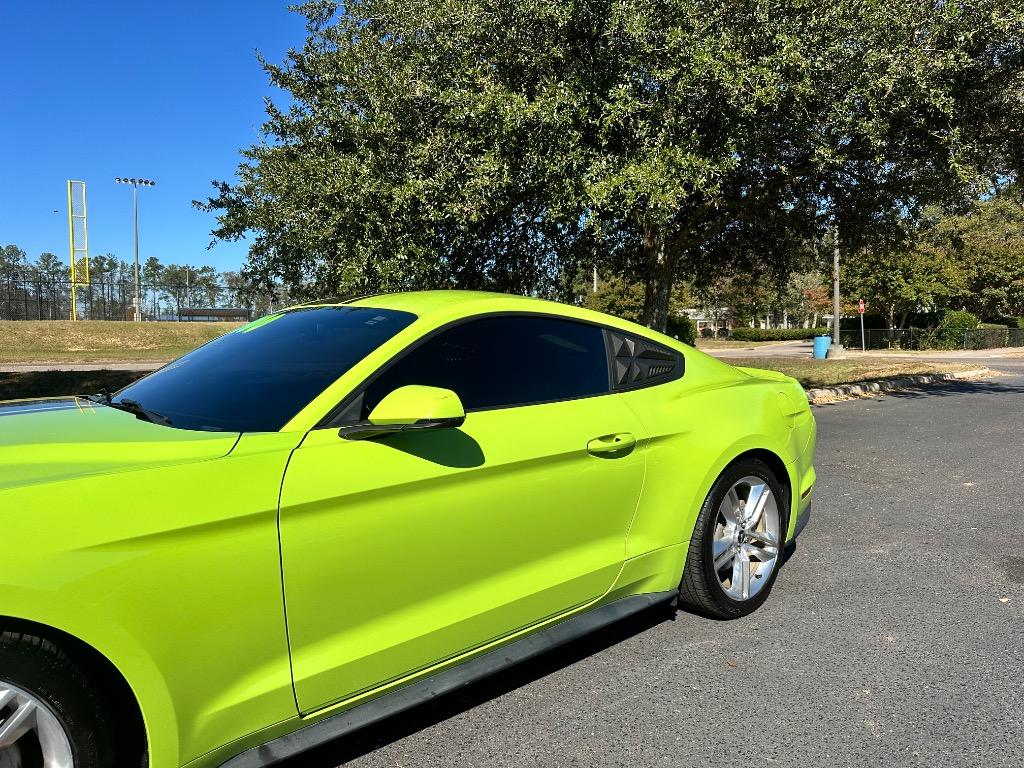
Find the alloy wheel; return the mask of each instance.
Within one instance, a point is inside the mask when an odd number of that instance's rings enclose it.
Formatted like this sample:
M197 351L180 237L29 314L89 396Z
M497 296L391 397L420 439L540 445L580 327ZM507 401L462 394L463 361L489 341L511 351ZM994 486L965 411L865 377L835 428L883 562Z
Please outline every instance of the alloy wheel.
M736 601L746 601L756 596L769 581L778 561L781 532L781 518L778 501L765 480L755 476L746 476L734 483L724 497L718 509L711 543L713 568L721 586L728 597Z
M0 768L73 768L74 762L70 741L64 728L51 708L36 696L10 683L0 680Z

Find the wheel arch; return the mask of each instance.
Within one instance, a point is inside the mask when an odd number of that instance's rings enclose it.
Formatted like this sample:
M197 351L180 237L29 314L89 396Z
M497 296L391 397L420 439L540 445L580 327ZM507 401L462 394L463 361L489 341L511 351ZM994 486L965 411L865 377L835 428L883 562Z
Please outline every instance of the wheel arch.
M789 468L778 454L765 448L755 448L743 452L728 462L723 470L743 460L751 459L759 461L767 466L773 473L778 481L784 488L787 498L786 515L787 531L794 507L794 489L795 485Z
M136 736L149 752L151 768L176 765L177 743L174 711L165 687L159 684L158 671L147 666L147 657L140 649L125 645L109 637L102 638L100 642L90 642L87 633L62 628L52 623L5 612L0 614L0 632L9 631L41 637L56 644L71 655L91 673L117 706L118 710L135 729Z

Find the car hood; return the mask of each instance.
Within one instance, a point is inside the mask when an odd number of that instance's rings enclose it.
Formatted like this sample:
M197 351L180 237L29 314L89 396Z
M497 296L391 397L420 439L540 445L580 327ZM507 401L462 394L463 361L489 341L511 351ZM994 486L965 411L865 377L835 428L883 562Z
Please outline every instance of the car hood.
M230 453L240 434L179 430L141 420L129 413L76 397L0 402L0 488L26 485L81 476L218 458Z

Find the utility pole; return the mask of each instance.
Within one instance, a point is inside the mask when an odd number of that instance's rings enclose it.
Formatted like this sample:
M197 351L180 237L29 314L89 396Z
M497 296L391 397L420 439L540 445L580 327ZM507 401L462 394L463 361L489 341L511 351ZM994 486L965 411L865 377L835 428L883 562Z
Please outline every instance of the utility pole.
M139 255L138 214L138 203L137 192L138 186L155 186L155 182L151 180L132 178L117 177L114 182L131 185L133 190L133 216L134 238L134 322L142 321Z
M838 224L833 230L833 325L832 342L827 352L827 358L840 358L845 356L845 350L840 342L840 319L841 309L839 281L840 277L840 267L839 263L840 253Z

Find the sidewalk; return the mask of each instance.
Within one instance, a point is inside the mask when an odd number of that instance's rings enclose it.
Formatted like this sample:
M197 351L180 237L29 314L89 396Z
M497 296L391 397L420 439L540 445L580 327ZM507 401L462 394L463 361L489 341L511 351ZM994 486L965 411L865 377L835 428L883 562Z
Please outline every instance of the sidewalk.
M53 371L76 372L83 372L100 370L121 371L152 371L164 365L168 361L116 362L97 361L84 363L63 363L59 362L45 363L0 363L0 373L28 373Z
M787 357L808 358L812 357L813 341L789 341L776 344L740 348L702 349L700 350L714 357L723 359L734 358L767 357Z

